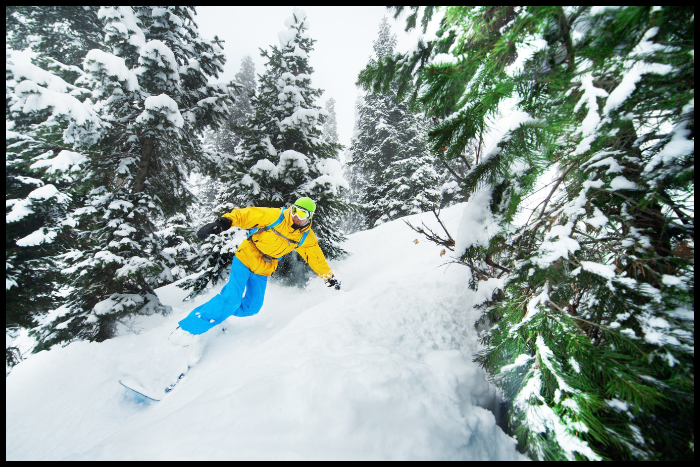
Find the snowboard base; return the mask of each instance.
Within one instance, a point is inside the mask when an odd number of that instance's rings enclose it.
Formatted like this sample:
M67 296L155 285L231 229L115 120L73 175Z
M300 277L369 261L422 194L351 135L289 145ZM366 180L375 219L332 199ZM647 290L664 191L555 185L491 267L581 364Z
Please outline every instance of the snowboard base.
M135 379L125 378L118 381L120 384L127 389L147 399L154 401L160 401L160 397L142 386Z
M161 392L152 390L145 387L136 380L132 378L123 378L118 382L125 388L143 397L152 401L160 401L164 395L171 392L175 387L186 375L190 368L189 366L185 371L180 374L176 379Z

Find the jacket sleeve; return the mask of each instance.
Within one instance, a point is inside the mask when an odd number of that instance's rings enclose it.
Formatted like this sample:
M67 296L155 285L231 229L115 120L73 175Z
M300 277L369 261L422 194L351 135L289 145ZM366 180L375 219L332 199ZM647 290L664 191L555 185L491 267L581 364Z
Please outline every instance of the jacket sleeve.
M333 272L327 263L322 251L318 243L318 240L312 229L302 245L295 250L320 277L325 280L333 277Z
M255 228L256 226L261 227L269 225L276 221L279 217L281 210L282 209L276 208L247 207L249 208L235 209L221 216L232 221L232 226L236 226L245 229Z

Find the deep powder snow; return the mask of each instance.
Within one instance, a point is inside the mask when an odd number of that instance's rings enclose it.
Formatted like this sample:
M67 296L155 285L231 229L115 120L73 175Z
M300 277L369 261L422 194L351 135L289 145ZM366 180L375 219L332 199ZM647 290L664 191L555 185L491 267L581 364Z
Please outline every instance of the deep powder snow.
M166 337L189 311L210 298L220 287L190 303L180 301L188 293L170 285L157 290L162 301L175 309L171 315L143 317L125 324L118 337L102 343L80 342L34 355L14 368L6 381L6 460L124 460L341 459L508 460L525 459L515 450L515 442L497 426L493 412L497 406L496 392L483 371L470 361L479 346L473 324L479 313L472 306L490 296L492 284L483 284L478 292L467 290L468 269L458 265L439 267L446 262L438 247L418 237L400 219L351 236L344 246L352 256L330 264L344 286L341 292L326 288L320 279L313 279L304 290L269 283L265 303L259 315L245 318L232 317L207 334L201 359L177 387L158 403L136 398L117 383L121 377L150 375L152 380L163 384L186 364L187 350L170 346ZM449 228L456 232L465 204L445 209L441 217ZM415 225L423 221L437 232L438 225L429 213L407 217Z

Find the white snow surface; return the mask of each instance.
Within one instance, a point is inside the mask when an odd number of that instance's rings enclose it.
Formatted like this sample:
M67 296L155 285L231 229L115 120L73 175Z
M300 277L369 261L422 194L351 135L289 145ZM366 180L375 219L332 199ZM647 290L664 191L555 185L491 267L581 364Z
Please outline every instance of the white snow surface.
M446 64L450 65L454 65L458 64L459 60L458 58L451 54L439 53L431 60L430 65L437 65L437 66Z
M127 90L131 91L135 91L139 89L138 79L135 73L126 66L124 59L98 49L92 49L86 55L83 66L85 70L98 74L104 72L107 77L114 78L121 82L125 83Z
M569 252L573 253L581 248L578 242L570 237L572 230L572 223L565 225L558 225L552 226L550 230L545 233L544 240L540 246L538 252L538 257L534 262L542 268L548 267L552 263L562 257L569 258Z
M603 110L603 114L607 115L612 111L622 105L629 96L633 93L636 88L637 83L641 80L642 75L652 73L664 75L669 73L674 69L669 65L665 64L640 62L635 62L629 69L625 70L622 81L610 94Z
M593 78L592 73L587 73L580 78L582 83L581 87L584 93L574 109L574 113L578 112L582 105L586 105L589 110L578 131L581 131L583 137L588 137L592 135L596 129L600 121L597 99L599 97L607 97L608 93L604 90L593 85Z
M316 186L324 187L326 190L331 192L335 195L340 194L341 189L350 190L350 186L347 180L343 176L342 166L338 160L334 159L321 159L316 162L316 168L321 175L318 177L308 182L303 187L305 192L313 192Z
M143 66L147 63L146 59L153 61L161 68L169 68L171 73L170 79L175 82L180 81L178 64L174 54L170 48L166 44L159 40L150 40L141 48L139 61Z
M516 47L517 49L517 56L515 61L504 70L508 76L512 77L521 72L522 72L525 63L538 51L544 49L547 45L547 41L543 39L540 35L534 36L529 34L523 41L518 43Z
M13 208L6 216L6 223L16 222L33 213L32 204L32 200L46 200L54 198L60 203L64 203L70 199L68 196L62 193L52 184L48 184L40 187L29 193L25 199L14 199L6 200L6 206Z
M625 177L620 175L614 178L610 183L610 191L625 190L638 190L641 188L629 180Z
M53 239L57 236L57 232L50 230L47 231L45 228L41 228L28 235L16 241L17 245L22 247L39 245L43 243L49 243L53 242Z
M301 33L301 37L307 37L304 31L310 29L310 23L307 17L305 10L294 7L293 10L293 16L288 17L284 23L288 30L283 30L278 33L278 37L280 41L280 45L284 48L288 46L294 39L298 31Z
M498 395L472 357L480 348L473 325L479 314L472 306L488 297L496 283L482 283L477 293L465 288L470 272L459 266L441 267L440 248L424 240L414 244L415 233L399 220L350 236L344 246L351 254L346 260L329 262L344 288L340 291L329 289L316 277L304 289L286 288L270 281L261 313L247 318L232 317L205 335L202 357L175 389L158 403L137 399L117 383L120 378L149 376L152 381L168 382L185 365L187 350L171 346L167 339L179 320L220 290L219 285L189 304L181 301L188 294L172 284L157 290L160 299L175 310L169 316L151 315L122 324L118 337L101 343L79 342L35 354L15 367L6 380L6 460L231 460L236 459L525 460L515 449L515 442L496 425L492 408L498 407ZM441 217L449 229L457 229L465 204L443 210ZM440 229L430 212L407 217L410 222Z
M694 139L690 139L692 132L687 126L691 122L686 118L680 121L672 131L672 137L659 153L652 157L651 161L647 165L644 170L645 174L651 172L662 162L664 166L673 163L675 159L683 157L694 152ZM694 112L694 97L689 103L684 106L682 113L684 115Z
M501 149L498 144L506 141L511 137L510 132L517 129L523 124L534 121L530 115L523 111L517 109L517 98L511 97L512 98L503 99L499 105L498 113L493 119L483 139L484 143L483 156L479 163L484 163L500 153Z
M47 167L47 172L52 174L57 172L80 171L80 165L88 161L87 157L79 153L67 150L62 150L56 157L45 160L39 160L30 166L32 168L38 168Z
M465 207L456 236L455 256L460 256L464 254L469 247L473 246L479 246L488 247L489 241L492 236L498 232L499 227L490 210L489 205L491 200L492 188L487 186L479 189L473 194L469 202L463 204Z
M152 119L154 119L156 115L160 114L164 117L177 128L182 128L184 125L184 120L180 112L176 101L166 94L163 93L157 96L151 96L145 99L144 104L145 109L142 113L136 120L138 122L147 122ZM160 123L159 127L163 125Z

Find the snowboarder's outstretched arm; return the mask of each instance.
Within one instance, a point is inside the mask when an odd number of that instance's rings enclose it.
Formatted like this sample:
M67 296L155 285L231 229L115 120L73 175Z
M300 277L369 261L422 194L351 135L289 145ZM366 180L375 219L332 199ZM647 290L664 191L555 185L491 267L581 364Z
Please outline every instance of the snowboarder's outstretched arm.
M242 209L236 209L219 217L217 220L202 227L196 234L200 239L204 239L210 235L217 235L222 232L227 230L234 226L240 227L244 229L249 229L258 226L271 224L278 218L280 210L276 208L269 208L250 207Z
M275 222L279 217L281 212L280 208L250 207L240 209L235 209L221 216L222 221L229 220L232 224L228 227L235 226L244 229L250 229L256 227L266 226Z
M324 281L328 281L334 277L333 272L328 264L318 243L315 233L311 230L303 244L295 250Z

